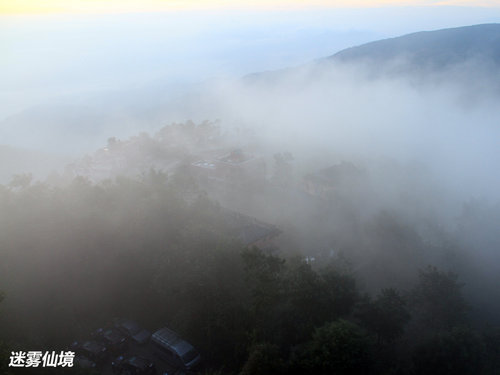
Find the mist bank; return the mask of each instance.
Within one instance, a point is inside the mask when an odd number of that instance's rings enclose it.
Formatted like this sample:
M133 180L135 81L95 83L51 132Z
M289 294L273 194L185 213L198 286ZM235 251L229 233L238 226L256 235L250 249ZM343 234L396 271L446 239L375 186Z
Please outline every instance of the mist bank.
M221 185L228 205L233 198L260 217L267 214L256 205L255 195L264 197L282 231L279 246L263 249L245 246L232 224L236 216L211 198L215 189L208 189L186 168L169 175L153 170L137 179L122 177L95 183L81 176L60 187L19 178L8 186L0 186L1 295L2 366L8 358L8 349L36 346L66 350L75 339L86 340L97 327L108 326L116 315L131 317L149 329L168 324L194 344L203 355L203 368L229 374L264 373L255 369L266 365L266 373L300 373L349 369L348 373L392 371L410 375L424 374L437 368L449 370L449 355L455 359L454 366L467 374L495 374L498 362L498 272L486 275L484 266L476 269L469 249L463 249L452 233L442 231L438 222L425 223L436 233L424 235L420 230L423 223L412 222L393 211L359 214L363 207L355 184L324 197L301 194L279 167L269 181L255 175L244 179L228 177ZM467 224L482 216L479 204L472 206L462 222L462 235L468 232ZM324 354L325 343L333 343L332 351ZM278 165L291 160L283 154ZM249 184L259 177L261 185ZM194 130L188 123L184 130ZM247 217L247 224L257 220Z
M12 177L16 175L31 174L34 179L41 180L45 180L50 174L62 171L73 159L69 157L64 157L60 155L15 148L10 146L0 145L0 159L2 162L0 166L0 184L6 184L11 181Z
M200 186L211 198L232 209L269 222L285 229L282 238L290 252L314 257L346 251L360 267L364 283L373 288L388 286L392 280L408 284L415 280L417 267L431 263L453 269L468 263L490 277L487 285L495 285L498 260L497 235L491 226L481 224L497 216L499 197L499 177L495 172L500 161L496 141L499 137L496 85L498 72L475 58L459 59L444 69L393 72L392 67L415 62L391 58L383 70L373 74L374 64L366 59L351 62L321 61L296 68L248 76L243 79L211 81L173 99L163 100L161 95L150 99L145 90L139 102L134 102L134 95L113 110L120 115L116 122L103 121L108 127L96 140L96 134L84 123L95 124L93 119L74 115L76 128L91 136L100 146L64 171L63 176L53 176L49 180L58 185L71 182L74 177L83 176L97 183L125 175L134 179L148 174L150 169L162 170L169 175L179 172L187 174L186 181L200 182L189 172L195 162L221 157L235 149L262 159L264 167L257 180L213 187ZM364 176L360 179L346 183L328 204L304 194L303 187L309 176L344 163L350 164ZM378 262L384 246L394 250L399 246L408 249L408 253L395 252L385 256L395 261L394 272L389 272ZM476 291L483 280L469 267L463 274L471 284L471 291ZM68 132L64 147L77 149L76 139L87 139L85 134ZM52 133L41 133L41 137L54 137L50 147L54 149L63 132L59 130ZM495 311L497 307L492 303L484 311ZM216 126L206 120L220 119ZM373 267L379 272L368 272Z
M354 338L365 360L352 362L359 373L384 369L414 375L449 365L437 352L451 356L465 373L495 373L497 359L499 314L497 222L499 211L495 172L496 108L485 99L464 105L463 93L448 83L435 88L413 85L400 78L368 78L361 68L336 65L320 71L307 67L289 72L274 81L233 81L211 86L164 109L171 122L189 114L194 120L173 123L129 137L112 137L60 174L41 182L18 176L0 190L3 268L0 278L6 296L0 321L8 339L20 346L45 345L62 348L118 315L130 316L151 329L169 323L201 351L206 367L228 373L260 373L252 369L265 363L273 373L331 372L345 363L316 353L335 338ZM264 222L279 229L275 246L264 250L246 249L227 216L228 210L255 223ZM215 163L230 170L219 176ZM240 162L256 168L230 168ZM198 118L222 118L218 121L197 122ZM333 178L323 190L325 174Z
M467 101L483 100L499 76L489 60L495 56L498 28L494 24L418 33L342 49L379 38L425 29L469 23L494 21L494 13L477 9L444 7L451 18L438 23L422 9L407 8L391 9L394 15L391 19L401 19L409 12L423 19L413 25L396 25L391 33L383 21L385 12L353 10L278 14L274 13L241 14L229 12L222 23L218 14L182 13L136 16L124 15L72 18L68 16L4 18L2 25L12 58L3 62L3 84L0 94L3 105L0 109L0 134L3 144L52 152L61 150L75 154L92 150L99 146L99 140L112 136L124 137L160 126L162 121L181 121L193 117L200 121L217 117L199 116L209 91L227 77L234 80L245 74L306 64L311 67L331 61L343 61L350 67L363 63L363 75L369 79L382 73L393 79L394 72L401 79L401 72L412 86L423 81L435 86L462 83L457 89L468 91ZM282 73L252 74L274 82ZM354 27L346 19L364 19L364 24ZM464 69L456 68L457 63L473 62ZM371 12L377 15L377 22L367 17ZM320 58L339 50L332 58Z
M4 135L10 129L19 143L78 156L105 146L108 138L125 139L145 131L153 134L166 124L191 119L195 122L219 119L222 131L232 135L226 146L243 147L251 140L268 156L276 152L290 151L294 156L297 176L346 160L365 166L372 172L371 181L390 199L400 184L429 185L428 189L441 191L448 201L463 202L473 198L483 198L494 202L498 201L498 178L494 172L499 158L496 146L499 130L495 120L498 116L496 86L498 71L494 69L484 70L482 64L475 59L454 63L443 70L427 72L423 81L421 73L373 74L374 64L365 60L349 62L321 61L296 68L253 75L237 80L214 80L193 88L188 92L158 89L155 95L148 91L116 93L112 100L103 100L97 95L88 106L87 99L79 98L48 110L33 111L4 123ZM407 170L424 171L422 176L410 176ZM389 68L405 61L390 59ZM387 171L399 169L396 174Z
M471 61L441 73L434 73L434 85L416 84L406 77L370 77L365 65L332 64L295 69L255 80L226 83L211 89L210 93L190 108L191 113L199 113L200 118L221 118L226 125L251 129L265 143L285 149L294 150L294 154L313 158L320 163L332 156L371 163L380 160L394 160L401 163L419 163L430 169L442 183L453 190L472 195L477 194L495 198L498 182L493 172L499 159L495 144L499 130L495 119L499 114L495 104L498 97L487 89L495 86L495 75L489 81L487 75L475 83L484 85L484 91L456 84L471 71Z

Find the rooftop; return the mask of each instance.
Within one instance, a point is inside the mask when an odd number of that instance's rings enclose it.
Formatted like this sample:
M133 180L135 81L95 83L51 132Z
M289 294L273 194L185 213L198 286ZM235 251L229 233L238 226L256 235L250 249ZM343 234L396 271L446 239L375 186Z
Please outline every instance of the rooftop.
M176 352L180 357L187 353L191 350L194 349L192 345L182 339L173 331L165 327L157 331L153 335L153 340L163 345L167 346Z
M200 161L193 162L192 165L196 167L208 169L216 169L216 164L210 161L204 160L198 160Z
M225 218L226 222L226 227L232 232L234 236L247 246L269 236L275 236L280 233L279 229L273 225L265 223L246 215L237 212L227 211Z
M244 153L241 149L236 149L234 150L233 150L228 154L222 157L218 158L218 161L225 163L236 165L238 165L249 161L254 159L253 156L248 155Z

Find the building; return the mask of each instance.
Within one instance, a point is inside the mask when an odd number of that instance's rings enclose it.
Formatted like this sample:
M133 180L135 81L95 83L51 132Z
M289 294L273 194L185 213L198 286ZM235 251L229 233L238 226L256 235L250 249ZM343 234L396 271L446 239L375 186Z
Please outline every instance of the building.
M268 249L277 248L275 240L282 232L275 226L258 220L249 216L239 213L227 210L224 216L224 223L230 235L241 242L247 247L251 247L255 246L261 249Z
M207 182L217 182L229 184L242 184L258 180L263 180L266 174L265 161L261 158L245 153L240 149L234 149L228 153L210 158L200 159L190 164L194 174L202 183Z

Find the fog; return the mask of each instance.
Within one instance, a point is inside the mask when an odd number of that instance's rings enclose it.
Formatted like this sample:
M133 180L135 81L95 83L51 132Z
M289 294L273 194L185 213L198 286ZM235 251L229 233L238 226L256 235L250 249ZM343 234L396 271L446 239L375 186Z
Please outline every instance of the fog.
M230 76L234 78L245 74L299 65L334 53L342 49L374 40L419 31L498 21L499 14L497 8L451 7L397 7L387 8L306 10L300 11L203 11L105 15L60 15L0 16L0 42L7 57L0 62L1 96L0 120L33 106L52 105L64 99L72 101L79 98L98 95L102 98L119 90L121 95L143 89L149 90L152 97L156 95L155 88L181 83L185 85L202 82L208 79ZM141 98L140 92L134 99Z
M493 19L496 13L475 10L466 17L463 9L453 8L448 20L435 16L412 24L359 23L364 27L349 28L345 17L365 14L353 10L324 14L260 15L256 26L254 15L227 20L215 14L189 14L189 22L172 14L159 16L112 16L74 21L58 16L44 44L34 46L27 34L40 32L38 20L26 29L26 19L18 20L26 32L5 39L23 38L28 56L39 49L48 54L32 72L16 41L14 56L25 64L2 65L9 74L0 94L8 99L2 111L3 160L10 160L0 185L0 248L5 261L1 266L0 291L5 291L0 320L8 345L51 345L58 348L119 316L131 316L152 331L167 322L193 342L205 358L204 370L232 374L259 374L251 361L266 361L257 355L262 345L280 359L268 373L330 373L307 359L326 324L347 324L351 337L366 337L366 349L374 359L357 373L381 373L424 374L431 357L436 370L443 360L432 357L433 345L444 345L458 334L475 350L463 360L475 371L480 361L485 374L494 374L498 351L499 293L497 286L500 269L498 225L500 202L499 150L498 66L477 56L436 69L416 64L407 55L377 66L371 60L343 61L324 59L343 47L424 27L453 26L465 19ZM266 237L250 241L237 225L271 230ZM64 168L56 155L71 155ZM164 34L181 32L177 38L165 39ZM387 12L404 16L408 8ZM383 309L385 298L392 298L390 308Z
M496 101L498 97L486 89L470 91L468 85L456 83L474 67L468 64L457 70L439 85L412 84L406 77L368 79L363 68L332 64L326 67L313 65L284 72L250 78L244 82L238 81L211 88L204 98L192 105L193 119L221 118L226 125L251 129L261 141L276 149L289 150L300 159L313 159L321 168L332 162L332 158L354 160L375 163L384 159L406 164L414 163L424 165L449 189L460 194L462 198L481 196L496 199L498 182L494 172L498 159L496 144L498 134ZM482 77L484 83L495 88L497 72L488 77Z
M464 206L480 201L493 210L497 210L499 178L495 171L499 161L497 142L499 138L497 96L494 92L499 73L484 70L481 63L469 61L448 71L432 74L430 81L414 83L407 75L371 77L367 65L352 66L342 64L312 65L277 73L272 73L222 85L211 90L206 103L196 101L196 108L206 107L200 118L222 118L224 123L250 129L253 134L249 141L235 139L235 146L244 147L258 142L267 153L288 151L293 154L293 183L298 183L309 173L346 161L364 170L368 177L348 192L341 193L362 223L371 221L378 212L387 210L421 234L424 241L435 242L434 234L427 238L429 227L435 226L451 237L463 229ZM322 227L325 232L335 232L334 227L340 228L337 240L354 229L343 224L342 210L331 212L333 222L313 223L308 201L295 197L279 206L280 199L276 199L276 207L264 198L260 204L253 201L250 207L245 196L240 203L234 202L240 210L272 220L282 220L298 227ZM492 242L476 246L466 241L458 245L469 260L485 273L498 271L498 255ZM474 83L480 88L471 92L467 76L476 70L485 73ZM497 235L484 227L485 232L478 237L493 239ZM469 284L482 285L475 275ZM468 236L464 230L459 236L463 239Z

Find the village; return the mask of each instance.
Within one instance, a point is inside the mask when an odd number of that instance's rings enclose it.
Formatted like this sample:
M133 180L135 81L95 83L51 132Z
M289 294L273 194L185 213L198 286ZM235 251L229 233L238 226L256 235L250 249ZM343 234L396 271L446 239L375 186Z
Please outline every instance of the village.
M265 151L252 139L242 146L234 147L231 135L223 134L217 122L206 121L197 125L190 121L183 123L167 125L151 137L147 132L123 141L110 137L106 146L67 167L66 172L71 178L79 176L97 183L123 176L140 179L154 171L182 186L185 199L193 199L200 194L205 194L219 203L225 212L226 221L225 226L244 246L276 251L291 240L283 235L284 228L279 224L285 212L270 212L264 208L270 200L278 207L285 206L284 210L292 208L290 202L302 202L312 210L326 203L331 204L341 201L342 197L362 188L367 179L367 172L350 162L338 161L324 167L302 173L296 171L296 161L290 151L272 153ZM324 255L332 256L334 250L323 244ZM308 259L316 259L317 254L312 254Z

